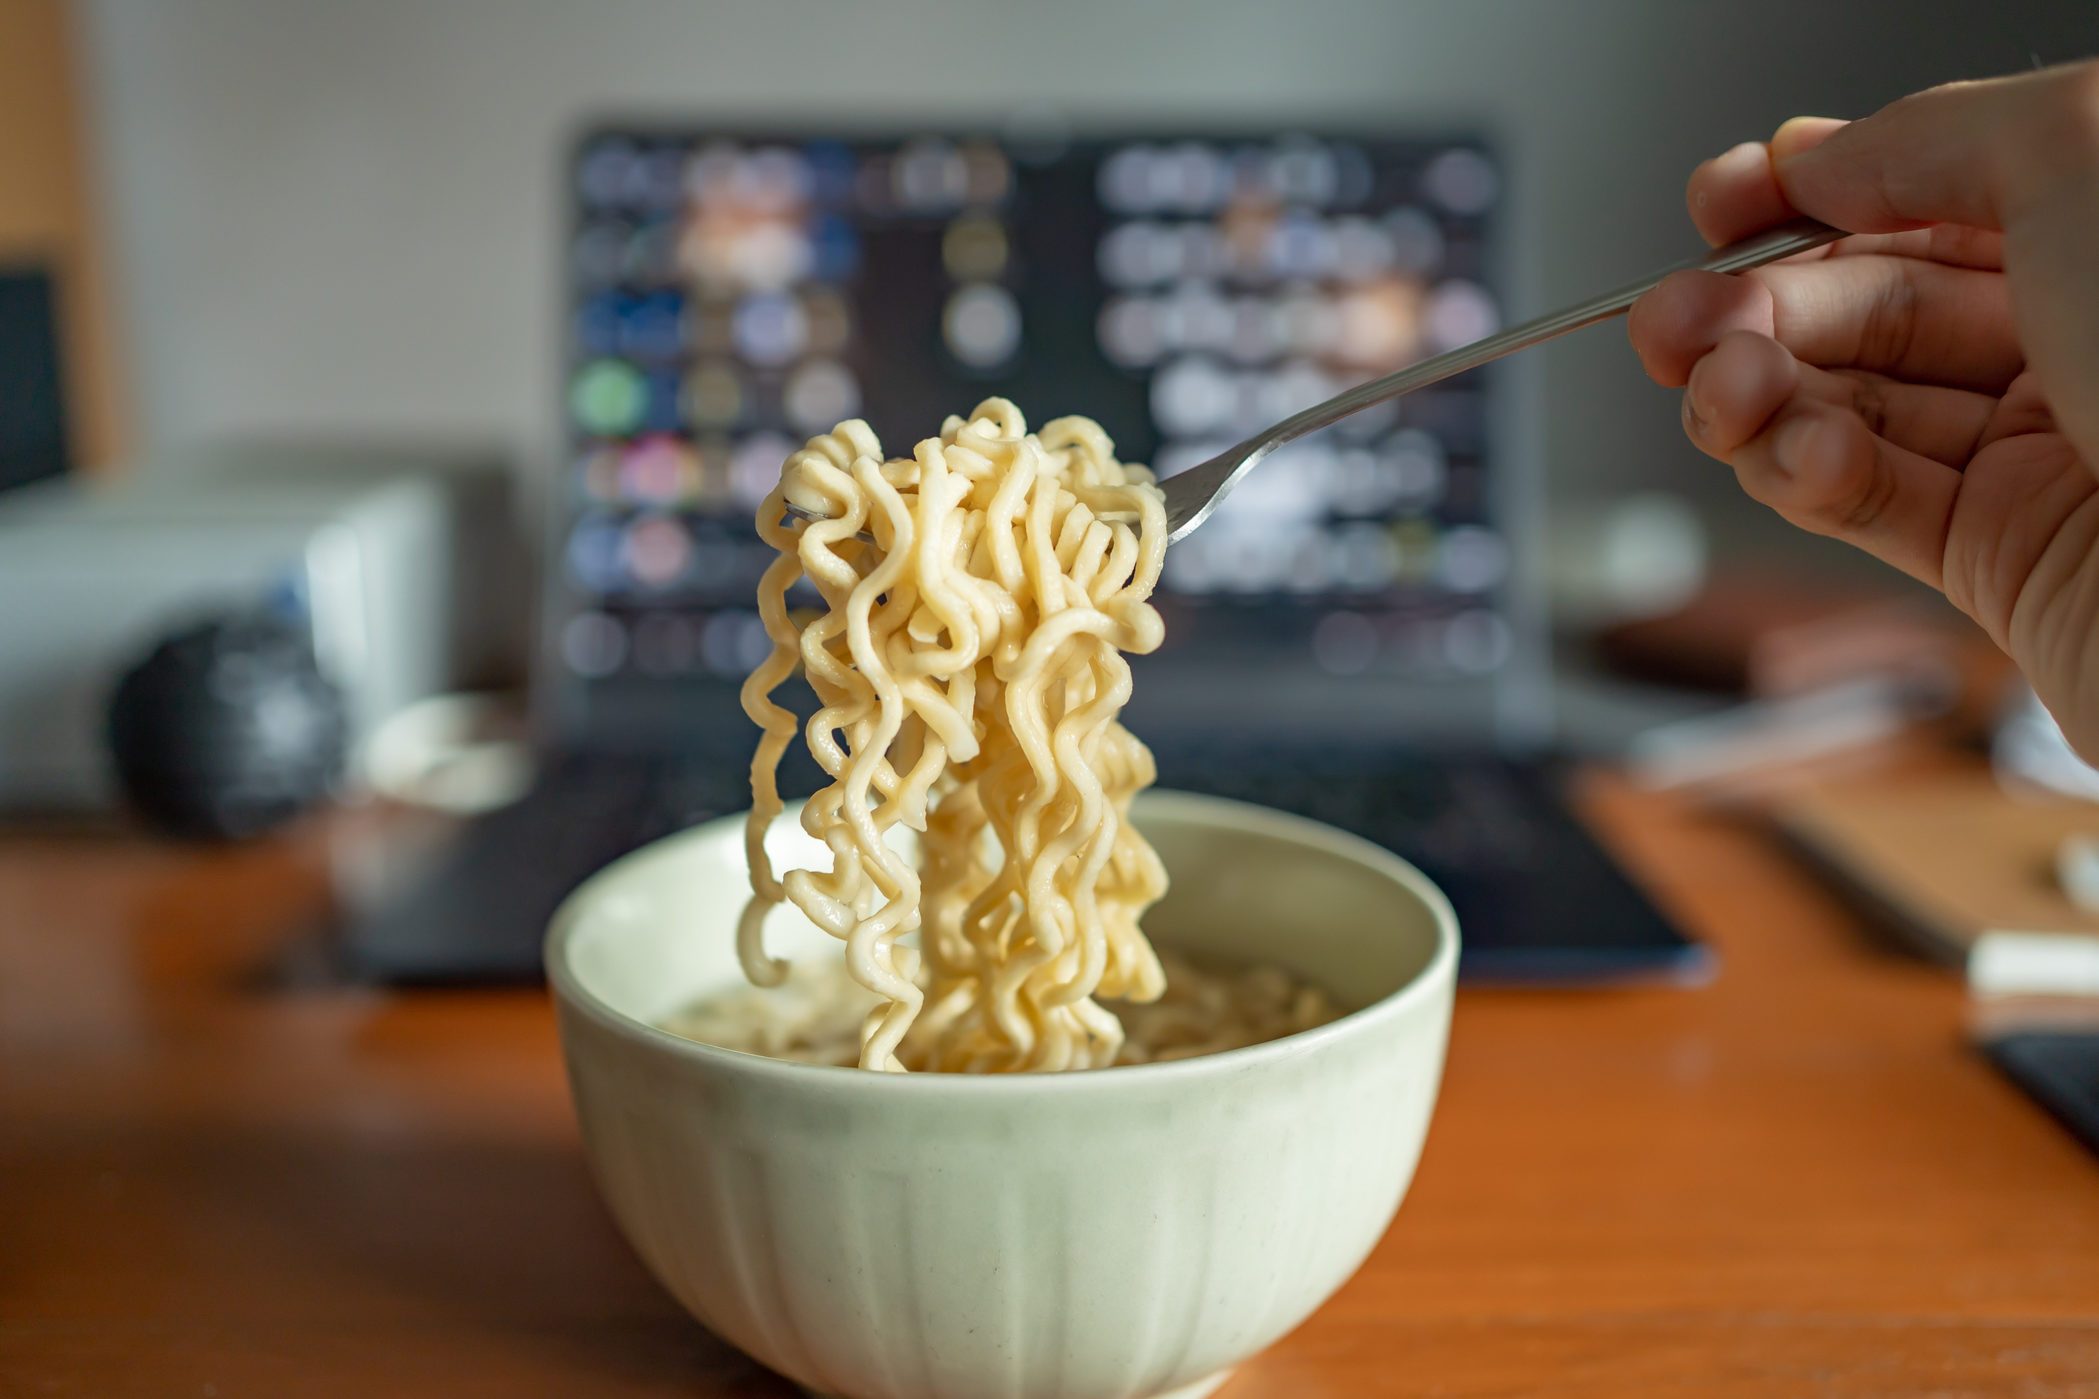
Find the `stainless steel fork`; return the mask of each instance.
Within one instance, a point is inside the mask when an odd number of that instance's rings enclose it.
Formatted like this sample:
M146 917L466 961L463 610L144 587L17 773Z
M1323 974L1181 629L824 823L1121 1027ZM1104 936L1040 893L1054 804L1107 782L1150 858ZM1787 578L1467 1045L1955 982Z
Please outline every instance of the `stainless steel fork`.
M1834 241L1845 234L1815 220L1802 218L1777 226L1695 260L1667 268L1612 291L1357 386L1295 414L1214 457L1162 481L1170 542L1183 538L1209 518L1239 480L1276 449L1365 408L1436 383L1508 355L1622 313L1673 271L1694 269L1731 274L1749 270ZM789 513L818 519L813 513L790 504Z
M1204 523L1241 479L1277 448L1368 407L1410 393L1529 347L1626 312L1635 301L1672 273L1689 269L1736 274L1832 242L1844 233L1805 217L1780 225L1695 260L1663 270L1607 293L1362 384L1297 413L1215 457L1180 472L1162 482L1171 541L1177 541Z

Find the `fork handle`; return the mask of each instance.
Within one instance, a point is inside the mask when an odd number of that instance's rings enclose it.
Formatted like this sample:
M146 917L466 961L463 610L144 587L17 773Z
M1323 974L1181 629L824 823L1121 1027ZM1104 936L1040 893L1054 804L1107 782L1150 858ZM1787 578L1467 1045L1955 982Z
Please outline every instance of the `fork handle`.
M1270 446L1279 445L1327 426L1370 405L1425 387L1528 347L1621 314L1668 275L1684 269L1736 274L1818 247L1846 236L1842 231L1810 218L1798 218L1714 251L1704 257L1658 272L1602 295L1360 385L1286 419L1268 434Z

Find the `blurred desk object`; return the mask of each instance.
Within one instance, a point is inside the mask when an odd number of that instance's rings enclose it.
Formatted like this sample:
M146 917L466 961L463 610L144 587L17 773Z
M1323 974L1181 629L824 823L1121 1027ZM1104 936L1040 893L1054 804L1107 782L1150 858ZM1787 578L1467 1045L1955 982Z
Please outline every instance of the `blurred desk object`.
M1799 850L1923 954L1952 964L1962 963L1975 939L1994 929L2099 935L2099 914L2077 905L2059 876L2059 859L2066 841L2099 835L2099 804L2038 789L2013 794L1987 768L1980 764L1811 788L1776 799L1770 814Z
M141 464L118 486L92 489L61 480L0 496L0 597L35 599L35 605L0 609L0 809L75 812L105 809L115 796L105 750L106 710L116 679L172 630L213 612L267 610L309 630L320 672L345 695L354 744L408 704L437 693L517 678L526 648L528 571L503 458L488 449L318 442L227 444L172 453Z
M1586 813L1665 905L1720 951L1721 977L1702 990L1461 991L1447 1084L1419 1178L1391 1234L1334 1302L1221 1391L1231 1399L1294 1399L1388 1393L1736 1396L2088 1392L2099 1367L2099 1166L1964 1042L1959 980L1886 948L1773 838L1731 816L1596 774L1582 784ZM383 816L350 813L266 846L203 854L106 838L7 837L0 854L0 1391L146 1399L172 1394L779 1396L793 1392L710 1338L643 1274L602 1215L579 1154L547 1004L537 991L392 994L275 977L327 900L331 851Z
M1952 675L1973 638L1972 626L1955 620L1943 601L1884 586L1848 588L1817 579L1812 585L1756 573L1717 580L1677 611L1623 622L1605 629L1597 639L1598 652L1621 673L1658 682L1760 698L1800 694L1869 677Z

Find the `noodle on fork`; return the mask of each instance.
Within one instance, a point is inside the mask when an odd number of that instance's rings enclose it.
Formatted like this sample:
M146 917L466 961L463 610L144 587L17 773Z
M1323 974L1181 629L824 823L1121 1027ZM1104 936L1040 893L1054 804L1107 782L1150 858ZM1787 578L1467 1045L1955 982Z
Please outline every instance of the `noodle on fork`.
M763 732L752 765L753 804L746 833L753 892L738 929L738 955L751 982L774 987L787 973L763 948L765 914L788 901L843 944L849 976L878 1000L861 1027L859 1062L865 1069L988 1072L1082 1069L1115 1063L1125 1037L1103 998L1143 1004L1160 998L1166 978L1138 920L1167 887L1159 859L1126 819L1132 798L1155 777L1151 754L1118 720L1132 688L1127 656L1157 649L1164 626L1152 603L1167 538L1162 498L1146 469L1117 462L1108 436L1087 418L1059 418L1032 435L1015 405L994 397L919 444L910 459L887 460L864 422L845 422L792 456L757 516L760 535L780 553L761 581L758 604L773 649L744 685L743 706ZM772 694L800 666L820 704L801 732L828 781L802 809L801 826L831 851L830 870L772 871L763 837L782 810L776 769L798 726ZM822 604L805 623L789 614L787 593L805 577ZM887 843L898 825L920 833L915 865ZM789 503L820 518L787 517Z

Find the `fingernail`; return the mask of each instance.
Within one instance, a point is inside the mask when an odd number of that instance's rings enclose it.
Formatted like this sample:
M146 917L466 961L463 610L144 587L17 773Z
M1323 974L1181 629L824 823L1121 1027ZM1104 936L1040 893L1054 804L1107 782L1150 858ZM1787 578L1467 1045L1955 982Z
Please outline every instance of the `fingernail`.
M1780 425L1774 443L1774 454L1777 466L1788 475L1797 475L1812 448L1813 440L1820 430L1820 425L1813 417L1795 416Z
M1815 157L1825 142L1812 140L1814 133L1828 125L1831 119L1819 117L1796 117L1783 124L1774 134L1770 148L1774 174L1780 176Z
M1831 119L1817 116L1796 116L1782 123L1773 136L1770 145L1774 158L1781 160L1793 158L1803 153L1798 147L1798 140L1803 128L1818 128Z
M1682 397L1682 411L1685 430L1693 439L1702 439L1707 431L1707 423L1705 413L1697 401L1692 388L1687 387Z
M1767 148L1760 142L1749 141L1737 144L1714 159L1713 163L1716 169L1732 170L1737 169L1753 169L1762 165L1768 158Z

